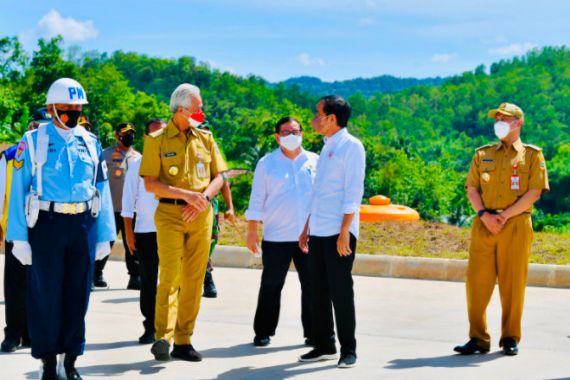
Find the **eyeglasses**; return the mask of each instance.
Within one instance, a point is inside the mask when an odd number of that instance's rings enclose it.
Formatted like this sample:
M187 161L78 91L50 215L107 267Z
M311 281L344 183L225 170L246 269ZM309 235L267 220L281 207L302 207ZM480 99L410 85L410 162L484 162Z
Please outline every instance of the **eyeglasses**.
M285 137L286 137L292 134L296 136L300 136L302 132L301 130L295 130L291 131L280 131L279 135Z

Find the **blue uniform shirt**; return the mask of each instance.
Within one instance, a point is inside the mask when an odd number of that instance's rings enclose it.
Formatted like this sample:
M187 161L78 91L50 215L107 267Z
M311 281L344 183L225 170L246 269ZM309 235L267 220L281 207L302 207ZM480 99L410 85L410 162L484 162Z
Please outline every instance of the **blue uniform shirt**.
M74 135L68 143L61 137L53 123L49 123L46 130L49 140L47 160L42 169L43 183L43 192L41 200L59 202L83 202L88 201L94 196L93 179L95 167L88 150L87 145L80 133L79 126L74 129ZM30 191L30 183L35 191L37 187L37 174L32 178L32 165L26 135L19 143L15 158L11 191L7 235L7 241L28 241L28 230L25 214L25 197ZM95 135L87 132L88 138L96 139L96 147L99 158L99 164L96 185L101 195L102 202L101 209L97 219L97 242L103 242L116 240L116 236L113 209L107 175L107 171L100 143ZM37 129L26 133L31 135L37 151Z

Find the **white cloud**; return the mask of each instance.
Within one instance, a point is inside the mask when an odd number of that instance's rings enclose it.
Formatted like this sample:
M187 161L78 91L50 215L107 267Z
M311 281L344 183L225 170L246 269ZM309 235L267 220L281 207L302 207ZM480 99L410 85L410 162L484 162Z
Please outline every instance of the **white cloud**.
M71 17L62 17L58 11L53 9L43 16L34 28L24 32L20 35L20 39L26 43L34 43L39 38L51 38L61 34L66 42L71 43L84 41L98 37L98 31L94 26L93 21L89 20L85 21L79 21Z
M314 66L312 65L320 66L324 66L325 63L323 59L319 57L313 57L311 56L307 53L301 53L296 57L296 61L300 63L305 66Z
M515 43L495 48L489 50L490 53L503 56L519 55L523 54L537 47L535 44L530 43Z
M375 23L375 19L372 17L363 17L365 18L361 18L358 23L359 25L360 26L365 27L373 25Z
M434 54L431 59L433 62L446 64L457 57L457 54L453 53L449 54Z

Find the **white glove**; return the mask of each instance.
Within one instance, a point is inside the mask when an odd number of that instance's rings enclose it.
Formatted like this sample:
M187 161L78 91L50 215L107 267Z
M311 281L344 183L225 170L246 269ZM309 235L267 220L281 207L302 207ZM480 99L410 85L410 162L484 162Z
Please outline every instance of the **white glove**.
M32 265L32 252L31 247L28 241L21 241L17 240L13 242L13 248L12 253L21 264L26 265Z
M96 245L96 260L100 260L104 258L110 254L111 252L111 248L109 240L104 242L98 242Z

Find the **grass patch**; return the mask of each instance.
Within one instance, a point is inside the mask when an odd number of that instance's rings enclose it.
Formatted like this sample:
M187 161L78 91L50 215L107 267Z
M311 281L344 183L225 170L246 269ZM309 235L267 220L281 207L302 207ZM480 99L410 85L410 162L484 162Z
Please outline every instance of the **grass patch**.
M402 256L462 259L467 259L470 239L470 229L439 223L420 221L418 222L397 222L365 223L361 224L360 238L358 242L357 253L376 254ZM560 233L536 232L530 259L530 263L566 265L570 264L570 234ZM247 224L243 216L239 216L235 228L226 222L222 221L220 240L220 244L227 245L245 246L244 238Z

